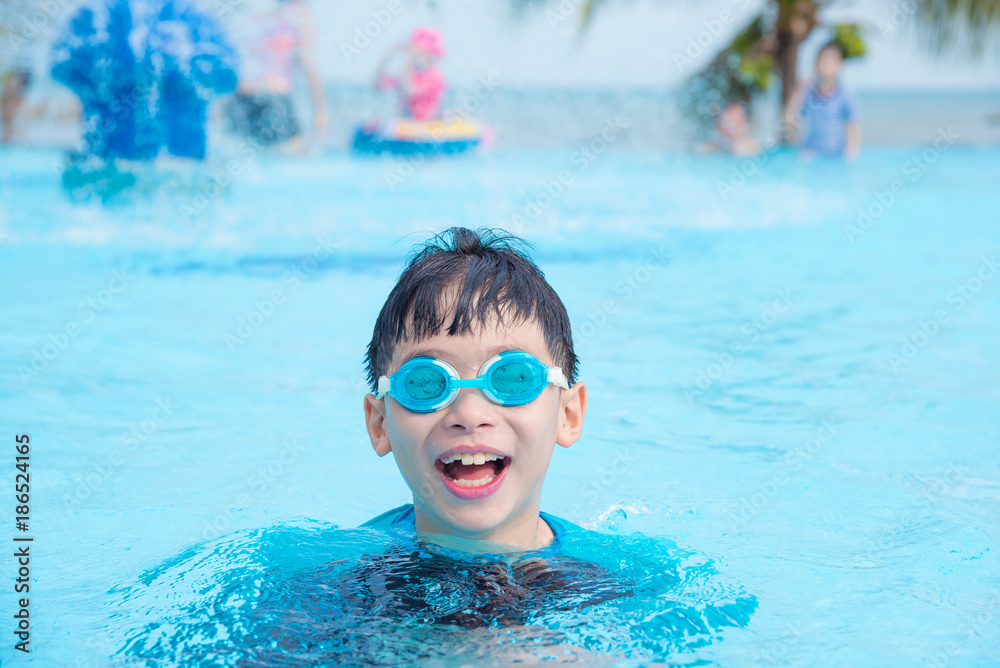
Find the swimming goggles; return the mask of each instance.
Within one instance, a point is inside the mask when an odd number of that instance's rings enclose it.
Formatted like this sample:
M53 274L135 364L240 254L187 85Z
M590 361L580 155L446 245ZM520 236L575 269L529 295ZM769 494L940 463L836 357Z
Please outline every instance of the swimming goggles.
M429 413L445 408L455 400L461 388L478 387L491 402L504 406L520 406L535 400L550 383L567 390L569 386L562 369L545 365L535 357L523 351L505 351L487 361L481 368L477 378L462 380L456 370L446 362L432 357L417 357L407 361L391 377L381 376L378 382L377 399L389 395L406 408L416 413Z

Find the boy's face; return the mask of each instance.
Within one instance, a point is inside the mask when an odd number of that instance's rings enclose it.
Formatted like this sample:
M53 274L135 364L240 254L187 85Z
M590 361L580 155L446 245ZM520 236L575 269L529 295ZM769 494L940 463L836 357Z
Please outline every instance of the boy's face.
M580 436L586 397L583 384L577 382L569 391L549 384L535 400L522 406L502 406L491 402L478 388L462 388L452 404L433 413L410 412L389 395L378 401L371 393L365 397L366 422L374 449L381 456L393 451L398 468L414 494L418 530L536 548L547 527L539 528L538 509L542 486L555 443L568 447ZM465 335L450 336L444 331L418 342L400 341L385 375L392 375L405 361L420 356L434 357L450 364L463 379L475 378L484 363L502 351L515 350L531 353L547 366L554 366L539 325L534 320L514 326L500 327L489 325ZM491 453L504 458L505 467L495 477L500 485L483 485L482 490L496 489L481 498L464 498L470 495L456 488L440 459L457 448L461 454ZM494 462L486 462L486 472L473 474L478 478L491 474Z
M837 77L841 68L843 59L837 48L824 48L817 58L816 67L817 73L821 78L828 79L833 79Z

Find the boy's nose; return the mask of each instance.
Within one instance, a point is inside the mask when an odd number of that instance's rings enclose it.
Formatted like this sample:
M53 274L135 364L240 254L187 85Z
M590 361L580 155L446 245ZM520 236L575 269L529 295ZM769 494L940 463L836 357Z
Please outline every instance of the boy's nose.
M445 417L447 426L470 430L480 427L494 426L496 422L496 411L497 405L488 400L479 388L461 388L458 395L453 403L446 408L447 413Z

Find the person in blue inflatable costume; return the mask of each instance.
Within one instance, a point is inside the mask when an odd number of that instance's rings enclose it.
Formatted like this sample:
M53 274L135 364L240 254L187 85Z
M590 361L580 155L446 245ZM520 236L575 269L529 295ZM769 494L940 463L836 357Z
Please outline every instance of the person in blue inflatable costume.
M202 160L206 153L206 112L212 95L233 91L237 85L236 55L216 23L197 10L193 3L181 0L98 0L85 3L70 19L52 47L52 76L79 96L83 106L86 153L105 159L151 160L164 150L171 155Z

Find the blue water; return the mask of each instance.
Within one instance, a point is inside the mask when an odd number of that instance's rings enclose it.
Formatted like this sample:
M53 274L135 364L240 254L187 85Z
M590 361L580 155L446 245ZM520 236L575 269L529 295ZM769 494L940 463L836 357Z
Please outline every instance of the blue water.
M474 663L558 654L567 645L623 664L995 666L1000 644L1000 583L996 545L1000 530L1000 345L1000 280L992 267L1000 250L999 149L954 146L943 150L867 147L858 163L804 162L782 151L757 164L716 156L645 153L613 147L588 159L577 150L509 151L417 166L334 154L299 161L264 155L232 157L239 170L219 192L205 185L213 170L101 202L71 202L58 187L57 152L14 150L0 153L0 417L8 432L32 436L32 655L14 656L7 638L0 650L4 664L60 665L173 664L177 657L256 657L258 666L333 652L329 632L351 633L375 657L416 656L429 666ZM534 256L569 308L589 399L583 438L570 449L556 448L541 508L595 532L574 554L608 574L589 578L578 565L548 564L592 593L637 592L568 611L557 604L581 593L520 592L540 613L507 626L441 630L415 618L398 633L364 620L364 607L333 608L337 584L362 565L400 578L421 556L405 539L352 528L412 498L391 459L374 456L362 423L362 356L377 314L411 245L451 225L509 227L536 244ZM457 568L440 555L424 564L419 588ZM512 578L526 566L500 563L494 577ZM14 612L13 594L4 586L0 609ZM4 556L4 579L14 572L13 559Z

